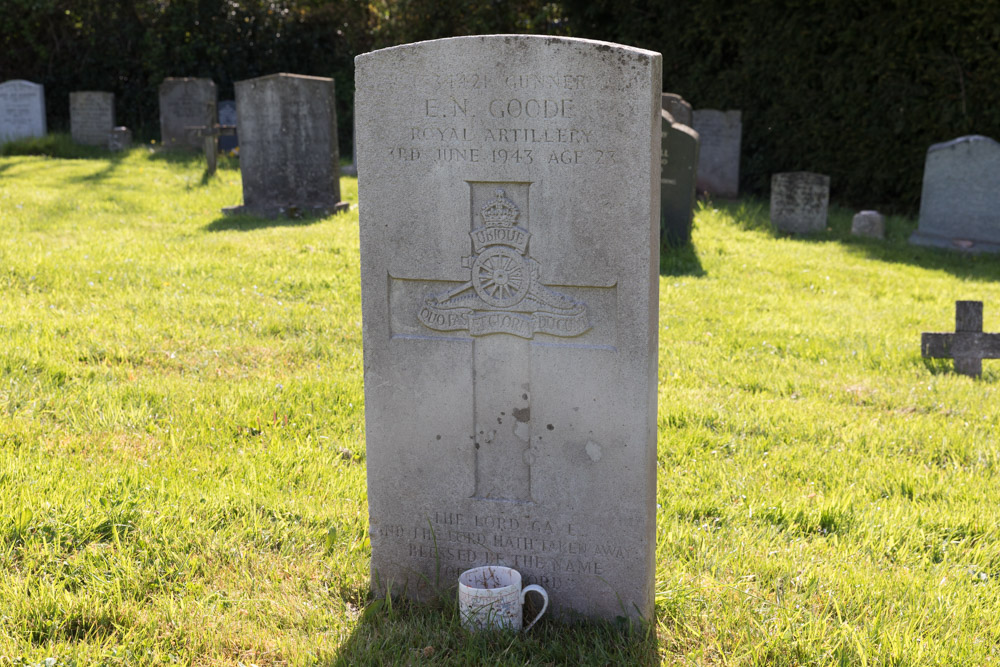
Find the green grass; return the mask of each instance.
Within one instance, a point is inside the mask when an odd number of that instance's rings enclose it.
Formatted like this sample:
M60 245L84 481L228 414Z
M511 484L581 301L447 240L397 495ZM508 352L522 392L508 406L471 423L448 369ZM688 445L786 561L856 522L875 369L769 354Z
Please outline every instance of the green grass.
M700 208L692 247L665 255L661 261L658 522L655 623L647 628L586 625L567 628L545 621L523 638L501 634L470 637L458 627L453 600L429 608L373 601L369 594L357 210L322 219L264 221L251 217L222 218L221 207L241 203L239 173L227 158L210 178L196 157L162 156L139 146L126 154L74 153L58 141L37 151L85 160L20 155L0 159L0 666L56 661L56 665L511 664L986 664L1000 660L999 410L1000 361L986 362L982 380L955 375L947 362L925 362L919 356L919 333L952 329L955 299L984 299L986 330L1000 331L1000 260L911 247L904 242L915 223L892 217L887 242L852 240L849 211L834 210L829 231L807 240L773 234L761 202ZM343 178L344 199L356 202L356 179Z

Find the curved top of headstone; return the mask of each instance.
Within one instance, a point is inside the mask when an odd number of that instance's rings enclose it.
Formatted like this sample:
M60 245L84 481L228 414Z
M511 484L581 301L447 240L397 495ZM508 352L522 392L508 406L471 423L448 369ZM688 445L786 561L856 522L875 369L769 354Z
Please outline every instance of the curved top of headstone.
M508 42L513 48L520 44L532 43L546 46L557 45L588 47L594 50L606 50L610 52L629 53L641 59L660 56L659 52L604 41L567 37L557 37L545 35L500 34L453 37L422 41L385 48L361 54L355 57L356 62L397 52L422 50L438 46L457 45L473 42Z
M43 84L35 83L30 81L19 79L15 79L2 82L0 82L0 86L17 86L22 87L26 85L36 89L44 87Z
M260 81L272 79L292 79L299 80L303 79L308 80L314 80L328 82L333 80L328 77L324 77L283 72L279 72L244 80L239 83L255 81Z
M948 141L933 144L928 148L928 152L953 147L960 144L985 141L994 144L998 144L998 142L989 137L981 135L968 135Z

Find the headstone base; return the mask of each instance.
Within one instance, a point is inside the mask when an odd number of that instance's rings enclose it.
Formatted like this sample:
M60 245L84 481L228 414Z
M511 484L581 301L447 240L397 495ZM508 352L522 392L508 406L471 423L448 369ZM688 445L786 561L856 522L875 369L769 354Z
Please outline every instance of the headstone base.
M955 238L940 236L917 231L908 238L910 244L949 249L972 253L1000 253L1000 243L987 241Z
M245 205L241 205L222 208L222 213L227 216L240 215L251 215L266 218L272 218L285 217L289 218L310 217L320 217L348 210L350 206L349 202L340 202L332 206L304 207L289 206L285 207L249 207Z

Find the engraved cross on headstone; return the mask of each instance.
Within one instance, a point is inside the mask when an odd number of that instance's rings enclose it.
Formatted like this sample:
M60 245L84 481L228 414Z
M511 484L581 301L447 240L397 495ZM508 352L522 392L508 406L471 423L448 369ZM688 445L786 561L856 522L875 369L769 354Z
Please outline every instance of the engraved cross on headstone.
M983 333L983 303L979 301L956 301L956 320L955 333L933 333L925 332L921 334L921 353L924 358L953 358L956 372L975 377L982 374L982 360L1000 358L1000 334L992 333Z

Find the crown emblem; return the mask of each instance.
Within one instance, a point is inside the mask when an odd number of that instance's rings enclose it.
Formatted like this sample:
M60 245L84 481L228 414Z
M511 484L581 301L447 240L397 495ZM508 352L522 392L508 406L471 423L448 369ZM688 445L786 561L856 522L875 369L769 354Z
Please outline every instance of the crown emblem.
M515 225L519 216L519 209L511 200L506 197L503 189L497 189L495 192L495 198L486 203L480 210L480 215L485 226L490 227L511 227Z

